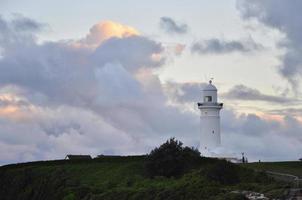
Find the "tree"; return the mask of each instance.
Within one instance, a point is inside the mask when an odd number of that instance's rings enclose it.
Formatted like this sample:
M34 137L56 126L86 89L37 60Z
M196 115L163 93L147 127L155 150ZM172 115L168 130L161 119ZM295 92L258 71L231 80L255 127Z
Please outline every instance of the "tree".
M200 158L200 153L197 149L188 147L183 147L183 142L179 141L174 138L171 138L164 143L160 147L153 149L147 157L145 163L145 168L146 172L149 177L160 176L170 177L175 176L181 176L187 171L193 168L198 162Z

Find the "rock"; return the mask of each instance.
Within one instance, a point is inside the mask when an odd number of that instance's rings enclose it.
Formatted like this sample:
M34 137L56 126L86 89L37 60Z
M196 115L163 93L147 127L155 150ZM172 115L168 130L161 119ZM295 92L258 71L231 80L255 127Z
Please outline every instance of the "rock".
M251 191L233 191L230 193L243 194L247 199L254 200L269 200L269 198L265 197L264 194Z

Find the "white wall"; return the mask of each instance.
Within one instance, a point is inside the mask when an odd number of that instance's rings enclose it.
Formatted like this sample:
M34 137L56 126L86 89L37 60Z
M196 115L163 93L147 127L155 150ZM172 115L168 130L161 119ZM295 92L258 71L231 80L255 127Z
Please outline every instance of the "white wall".
M201 114L200 118L201 124L201 133L200 148L201 152L207 148L208 150L211 149L215 148L221 145L220 128L220 121L219 110L221 109L201 109Z

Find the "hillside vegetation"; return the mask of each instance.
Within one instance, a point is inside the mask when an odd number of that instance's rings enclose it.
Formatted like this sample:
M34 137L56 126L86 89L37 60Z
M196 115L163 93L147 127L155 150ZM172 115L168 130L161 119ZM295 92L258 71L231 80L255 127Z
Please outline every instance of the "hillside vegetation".
M220 160L212 158L200 157L200 152L196 149L188 147L183 147L182 142L178 141L174 138L171 138L145 156L104 156L91 160L63 160L38 162L10 165L0 167L0 200L7 200L115 200L149 200L164 200L225 199L245 199L244 195L237 191L246 190L263 193L269 197L280 197L284 194L287 186L269 177L264 173L230 163L224 160Z
M289 174L302 178L302 162L300 161L289 161L285 162L269 162L251 163L246 164L243 166L250 168L250 169L261 170L271 171L280 173Z
M182 199L245 199L241 195L229 193L234 190L250 190L264 193L268 196L279 196L283 194L286 186L267 177L265 174L253 172L252 170L215 159L204 158L200 158L198 166L183 175L179 177L170 177L156 176L152 178L147 178L144 168L146 156L130 156L128 157L104 157L97 159L81 161L71 161L63 160L38 162L10 165L0 167L0 194L1 200L28 200L52 200L57 199L70 200L85 199L83 200L130 199L169 199L173 200Z

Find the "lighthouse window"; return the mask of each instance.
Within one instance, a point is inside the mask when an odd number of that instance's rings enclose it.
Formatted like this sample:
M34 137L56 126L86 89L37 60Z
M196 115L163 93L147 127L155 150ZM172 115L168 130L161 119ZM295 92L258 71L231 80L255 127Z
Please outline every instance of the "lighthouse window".
M212 102L212 96L205 96L204 99L205 102Z
M214 130L212 132L214 135Z

